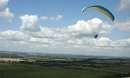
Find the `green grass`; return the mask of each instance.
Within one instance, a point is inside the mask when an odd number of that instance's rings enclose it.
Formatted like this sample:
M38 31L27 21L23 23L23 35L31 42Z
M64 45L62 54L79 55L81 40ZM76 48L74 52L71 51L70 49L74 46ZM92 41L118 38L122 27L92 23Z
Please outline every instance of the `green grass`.
M113 73L100 71L98 70L94 70L90 68L89 68L85 70L79 70L71 69L67 69L56 67L45 67L36 65L32 65L18 64L0 64L0 78L118 78L116 77L115 77Z

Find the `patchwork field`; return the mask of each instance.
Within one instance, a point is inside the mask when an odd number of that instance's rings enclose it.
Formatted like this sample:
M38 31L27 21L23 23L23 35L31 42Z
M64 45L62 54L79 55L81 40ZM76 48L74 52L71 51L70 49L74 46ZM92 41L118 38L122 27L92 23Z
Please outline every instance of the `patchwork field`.
M27 55L23 56L11 55L5 54L1 54L0 61L0 78L125 78L130 77L130 58L118 58L96 57L78 56L64 56L58 55L60 56L55 55L49 56L32 56L34 55L29 56Z
M55 67L46 67L34 65L28 65L18 64L14 65L10 64L0 64L0 78L111 78L109 77L114 78L113 74L112 73L102 72L97 70L93 70L90 68L89 68L86 70L80 70L66 69Z
M82 66L75 66L73 65L61 67L57 66L49 66L29 64L0 64L0 78L122 78L130 76L130 70L129 66L113 65L109 66L107 65L102 66L104 65L97 67L99 66L94 67L96 66L90 66L86 67Z

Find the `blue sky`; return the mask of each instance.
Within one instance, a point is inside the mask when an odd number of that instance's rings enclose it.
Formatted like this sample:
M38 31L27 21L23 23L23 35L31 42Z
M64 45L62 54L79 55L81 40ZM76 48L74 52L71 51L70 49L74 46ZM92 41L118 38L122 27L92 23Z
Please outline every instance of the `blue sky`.
M85 51L84 46L90 47L94 46L94 48L98 49L93 52L100 52L98 51L104 52L109 49L109 51L115 50L116 51L120 51L121 55L122 54L122 50L126 49L124 55L128 53L130 45L130 26L129 28L130 24L129 22L130 18L130 1L128 0L52 0L0 0L0 31L0 38L2 42L0 42L1 43L5 44L5 46L1 46L0 50L8 49L10 50L14 50L14 48L18 48L17 50L24 51L28 51L26 47L25 49L21 47L25 45L26 42L26 45L30 45L30 49L29 51L38 51L42 52L42 48L46 49L45 52L51 52L53 49L55 53L57 51L61 51L65 52L68 51L72 52L76 51L77 53L82 51L83 52ZM115 21L113 22L105 16L99 13L94 10L88 10L87 15L82 15L81 13L81 9L86 6L90 6L92 5L100 5L105 7L108 9L113 13L115 17ZM97 39L93 39L94 33L97 33L101 36ZM17 45L21 45L19 46L11 46L11 44ZM64 46L59 49L57 48L61 45ZM32 46L35 44L31 44L34 43L38 45L36 46ZM48 48L51 47L56 46L57 44L57 47L51 48ZM66 47L69 46L73 46L69 48ZM38 46L44 46L39 48ZM122 47L122 49L116 49L119 48ZM80 47L76 46L79 45L80 43ZM90 49L89 51L94 51L92 50ZM45 46L47 46L49 47L44 47ZM52 42L55 41L54 43ZM105 53L108 54L110 53Z
M69 1L63 0L57 0L53 1L49 0L40 0L36 1L30 0L12 0L9 2L9 6L14 14L15 14L15 19L13 21L13 27L10 28L14 29L18 29L20 25L19 15L20 16L21 16L25 14L30 14L42 16L54 16L59 14L64 16L64 19L59 21L40 21L41 24L45 26L54 27L58 27L67 26L73 24L78 20L83 20L81 19L87 20L91 18L98 17L102 19L103 21L110 22L110 20L102 15L94 11L88 11L88 15L87 16L83 16L81 13L81 9L85 6L96 5L101 5L109 9L115 15L116 19L115 21L117 21L129 19L130 14L128 10L128 12L123 12L125 11L120 12L118 11L120 0L106 0L76 0L78 1L73 0ZM125 32L118 31L117 29L114 29L112 32L113 39L126 37L129 37L129 33ZM119 33L124 35L118 35ZM5 22L4 21L4 24L7 25L9 24L5 24ZM116 35L116 38L115 37Z

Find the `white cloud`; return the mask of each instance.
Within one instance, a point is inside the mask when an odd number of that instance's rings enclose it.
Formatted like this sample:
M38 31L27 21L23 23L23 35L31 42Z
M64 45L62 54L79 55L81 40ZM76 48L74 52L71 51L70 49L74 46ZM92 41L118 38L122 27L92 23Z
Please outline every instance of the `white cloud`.
M99 19L97 18L95 18L89 21L82 21L84 20L79 21L74 25L68 27L70 30L75 31L79 31L89 33L96 32L96 30L98 30L102 23L103 22Z
M112 40L106 37L102 37L100 38L97 40L96 40L95 44L96 42L96 47L109 47L112 41Z
M120 0L119 9L120 10L130 10L130 0Z
M22 24L20 30L21 31L15 31L11 30L0 32L0 43L5 45L1 46L0 45L0 50L4 49L21 51L44 52L77 52L78 54L83 53L83 54L97 52L109 52L118 51L116 52L123 50L129 51L130 49L130 39L116 40L114 41L102 35L97 39L94 38L95 33L99 33L100 35L100 32L105 31L106 33L110 31L111 30L111 26L107 24L104 24L100 19L96 18L86 21L82 20L78 21L76 24L67 26L68 27L60 28L55 28L41 27L38 23L38 17L34 15L25 15L20 17L22 22Z
M81 21L79 21L75 24L68 27L69 31L72 32L73 35L76 35L80 37L85 36L91 36L89 37L93 36L92 37L97 34L101 35L102 37L105 33L106 35L112 28L112 26L107 24L103 24L103 20L102 22L101 20L97 18L94 18L88 21L79 20Z
M118 47L123 48L129 48L130 46L130 39L121 39L123 40L119 40L111 42L111 45L110 46L115 47L118 48L116 47L120 48Z
M22 22L21 28L19 28L23 31L36 32L40 30L40 28L38 24L38 16L34 15L26 15L28 14L25 15L20 17L20 18Z
M110 30L110 26L106 24L108 26L104 26L103 22L99 19L98 18L94 18L94 19L87 21L81 20L76 23L76 24L68 26L64 28L54 28L40 27L40 31L34 32L36 33L32 32L28 32L27 34L29 34L34 37L43 38L55 38L57 40L65 39L74 38L94 38L95 35L98 34L102 36L103 36L104 33L102 32L104 31L106 35ZM29 29L27 25L27 24L25 24L26 26L22 26L22 29L26 27L27 26L27 27L26 31L27 30ZM38 29L37 28L38 25L34 25L36 26L31 25L31 27L33 26L34 29Z
M115 25L119 30L127 32L130 32L130 18L129 20L123 21L122 21L115 23Z
M130 39L129 38L127 39L116 40L112 40L106 37L102 37L97 40L96 41L96 47L101 48L107 48L111 49L115 50L113 49L123 50L127 49L128 50L129 49L130 51L129 46L130 48Z
M8 4L8 0L0 0L0 11L5 9Z
M0 11L0 17L2 17L9 20L13 18L14 17L13 13L11 13L9 8L4 9L6 10Z
M0 17L1 17L10 21L14 16L12 12L9 10L11 9L7 7L8 3L8 0L0 0Z
M0 39L5 40L18 41L24 41L28 40L29 37L25 34L19 31L16 31L8 30L6 31L0 32Z
M43 20L49 20L58 21L63 19L63 16L62 15L58 15L56 16L41 16L40 18Z
M57 15L56 20L60 20L64 18L63 17L62 15Z

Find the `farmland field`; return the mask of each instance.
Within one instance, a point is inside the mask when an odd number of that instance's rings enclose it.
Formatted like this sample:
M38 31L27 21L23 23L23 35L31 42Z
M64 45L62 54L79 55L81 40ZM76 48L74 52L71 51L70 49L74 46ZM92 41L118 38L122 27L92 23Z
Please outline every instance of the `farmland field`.
M84 70L68 69L66 69L58 67L48 67L36 65L22 64L0 64L0 78L122 78L117 76L119 75L116 75L116 73L104 71L99 69L98 71L98 69L94 69L90 67L86 67L86 69Z
M75 56L67 56L55 55L38 56L29 55L31 56L26 55L21 57L21 56L5 54L1 54L0 61L0 78L121 78L130 77L130 58L109 58L99 57Z

